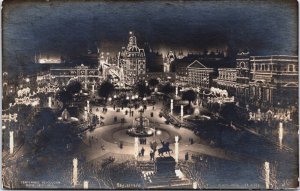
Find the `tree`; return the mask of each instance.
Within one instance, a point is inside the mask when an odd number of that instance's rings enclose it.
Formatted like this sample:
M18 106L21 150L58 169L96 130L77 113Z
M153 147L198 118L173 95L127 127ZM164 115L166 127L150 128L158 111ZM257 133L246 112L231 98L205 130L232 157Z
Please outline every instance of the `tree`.
M2 108L4 109L8 109L9 108L9 104L12 103L12 105L15 101L15 100L14 96L10 95L12 96L3 96L2 104Z
M109 95L111 95L114 91L115 89L113 84L108 81L104 81L100 86L98 89L98 95L101 97L103 97L107 99Z
M56 99L62 102L63 104L63 108L65 108L69 103L73 96L72 95L68 90L67 92L64 88L63 90L60 90L56 95Z
M80 82L75 80L73 80L69 82L66 88L60 90L56 95L56 99L62 102L63 104L63 108L65 108L70 102L75 94L80 92L82 86Z
M136 88L135 88L138 93L139 97L145 97L143 96L148 95L150 94L150 90L148 86L145 85L147 84L143 81L139 81L136 86Z
M75 93L79 93L82 88L82 86L80 82L75 80L71 80L73 81L70 81L66 88L66 91L70 92L73 96Z
M195 92L193 90L189 90L184 92L183 91L182 99L185 100L189 101L189 105L190 104L192 103L190 102L195 100L197 96Z
M168 83L161 88L161 92L167 95L173 92L174 92L175 88L173 86L172 87L170 83Z
M43 126L46 127L53 125L56 123L57 117L53 110L52 110L49 108L44 108L35 116L34 125L37 126L39 128Z
M151 87L154 87L158 85L159 83L160 82L156 79L150 79L149 82L148 82Z
M18 122L23 125L29 124L31 121L32 116L34 112L34 108L30 105L23 105L23 104L19 106L19 109L17 119Z

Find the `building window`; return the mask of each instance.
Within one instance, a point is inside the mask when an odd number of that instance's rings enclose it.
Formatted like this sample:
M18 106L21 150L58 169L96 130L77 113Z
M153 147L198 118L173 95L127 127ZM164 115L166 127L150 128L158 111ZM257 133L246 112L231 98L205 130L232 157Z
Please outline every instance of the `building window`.
M291 72L295 71L294 68L296 67L292 64L289 64L288 67L288 71Z
M245 62L240 62L240 67L245 68L246 66Z

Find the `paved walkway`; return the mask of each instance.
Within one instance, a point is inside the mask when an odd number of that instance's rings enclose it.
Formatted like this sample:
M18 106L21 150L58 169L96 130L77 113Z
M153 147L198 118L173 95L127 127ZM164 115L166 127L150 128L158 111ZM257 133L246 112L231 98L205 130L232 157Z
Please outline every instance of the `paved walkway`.
M93 132L87 132L85 142L88 143L91 139L91 146L87 149L83 151L84 155L87 157L87 161L99 160L109 155L126 155L134 157L134 138L126 134L127 127L131 125L134 118L139 116L138 110L133 109L135 115L132 117L125 115L125 111L130 109L126 108L118 112L112 108L108 108L108 113L103 113L101 107L97 113L96 108L92 107L92 112L105 118L103 121L106 126L98 126ZM150 123L156 123L157 128L163 132L161 137L158 135L147 138L147 145L139 145L139 150L143 147L145 151L144 157L140 157L139 160L150 160L150 147L149 142L157 140L159 149L161 147L160 140L161 139L170 143L170 149L175 150L174 142L175 142L174 138L177 134L180 138L179 143L179 159L184 160L185 153L189 151L195 152L202 154L225 159L230 160L232 157L222 149L211 147L207 145L200 144L200 138L193 133L192 131L185 128L176 128L170 124L168 125L164 123L165 119L159 117L160 108L155 107L154 111L150 106L144 113L145 117L149 118ZM120 120L121 118L125 118L125 123L121 125ZM189 141L190 137L194 140L194 144L191 145ZM119 145L121 140L124 144L122 150ZM114 123L114 118L116 115L118 119L118 123ZM150 117L150 112L154 112L154 117ZM174 157L174 152L170 155Z

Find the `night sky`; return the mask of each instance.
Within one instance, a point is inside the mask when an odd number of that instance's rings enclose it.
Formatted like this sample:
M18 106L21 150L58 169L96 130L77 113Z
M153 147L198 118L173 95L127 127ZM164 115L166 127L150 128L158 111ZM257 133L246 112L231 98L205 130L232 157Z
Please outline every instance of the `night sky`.
M114 2L110 1L64 2L30 2L22 3L8 1L4 2L3 17L3 67L11 73L22 70L25 74L32 67L35 53L54 54L69 57L87 53L88 47L96 43L102 51L115 53L128 43L128 31L134 31L140 47L147 41L154 50L158 50L165 54L168 50L199 51L206 49L222 49L229 48L235 50L248 48L252 55L285 54L297 55L298 31L297 19L298 15L297 1L238 1L173 1L137 2L129 1Z

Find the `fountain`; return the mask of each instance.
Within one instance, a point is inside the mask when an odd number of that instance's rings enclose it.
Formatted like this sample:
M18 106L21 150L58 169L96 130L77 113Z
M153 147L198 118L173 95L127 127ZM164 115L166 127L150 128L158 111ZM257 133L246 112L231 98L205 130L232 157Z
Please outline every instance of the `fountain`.
M149 119L145 117L143 117L143 112L144 111L140 110L140 116L135 118L134 120L131 128L127 130L127 134L134 137L147 137L152 136L154 132L152 128L150 127L149 123Z

